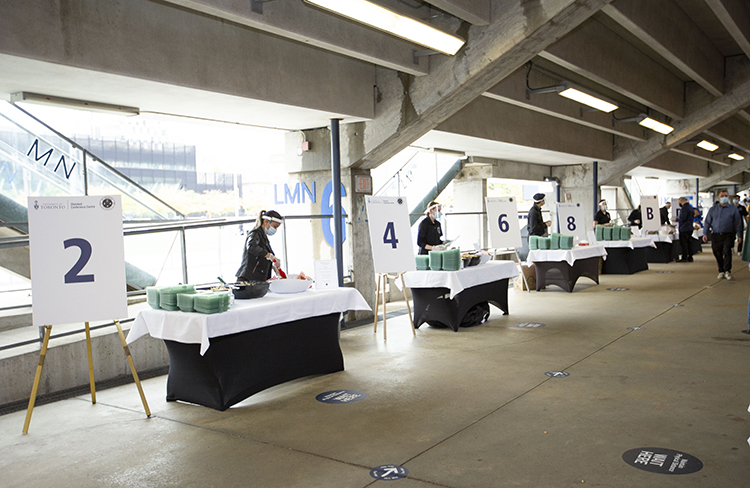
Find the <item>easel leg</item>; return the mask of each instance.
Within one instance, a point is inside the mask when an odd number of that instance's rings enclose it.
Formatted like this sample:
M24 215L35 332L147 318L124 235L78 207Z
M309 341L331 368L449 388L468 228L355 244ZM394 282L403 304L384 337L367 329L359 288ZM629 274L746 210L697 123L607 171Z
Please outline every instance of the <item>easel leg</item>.
M147 417L151 417L151 413L135 368L123 331L119 322L119 320L113 320L117 328L119 336L125 352L131 371L133 377L139 392Z
M399 274L401 280L403 292L410 321L411 327L414 337L416 337L416 332L413 320L410 306L409 301L407 294L403 273Z
M527 280L525 275L523 271L523 266L520 260L520 257L517 251L517 249L514 249L515 256L516 258L516 262L520 269L521 275L526 287L528 293L532 292L531 291Z
M376 274L377 287L376 294L376 300L374 314L374 333L377 333L378 313L379 306L380 290L380 274Z
M87 348L88 364L89 368L90 388L91 392L92 404L96 404L96 397L95 384L93 362L92 348L89 322L85 322L86 344Z
M23 430L23 434L27 434L29 427L38 389L39 384L49 342L52 326L50 325L44 325L45 332L41 351L30 398Z
M386 302L387 304L386 297L386 291L387 275L383 273L382 278L382 290L383 312L383 323L384 337L384 341L387 341L387 323L386 319L387 311Z

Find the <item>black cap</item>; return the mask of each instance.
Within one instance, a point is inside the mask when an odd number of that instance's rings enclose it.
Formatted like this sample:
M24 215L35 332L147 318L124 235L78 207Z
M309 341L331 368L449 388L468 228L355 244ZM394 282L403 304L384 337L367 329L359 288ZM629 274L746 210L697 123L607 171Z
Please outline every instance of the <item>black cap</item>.
M538 193L533 196L533 199L535 203L539 203L545 199L545 194L541 193Z

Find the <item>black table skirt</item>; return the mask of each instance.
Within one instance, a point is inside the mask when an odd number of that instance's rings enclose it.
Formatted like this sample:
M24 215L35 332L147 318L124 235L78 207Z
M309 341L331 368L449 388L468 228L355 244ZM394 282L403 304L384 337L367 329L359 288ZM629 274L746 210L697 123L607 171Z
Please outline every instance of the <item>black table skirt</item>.
M417 329L425 322L437 322L449 326L452 330L457 332L462 319L469 309L482 302L489 302L502 310L506 316L508 312L508 278L467 288L451 299L449 288L411 288L412 295L414 300L414 324Z
M170 365L167 386L167 402L180 400L206 406L222 411L256 393L273 386L304 376L333 373L344 369L343 357L339 344L339 312L327 315L284 323L211 339L210 346L204 356L200 355L200 344L187 344L165 339L170 359Z
M572 292L575 285L579 277L586 277L592 279L595 283L599 284L599 265L600 257L589 257L591 258L577 259L572 266L566 261L557 262L549 261L534 262L536 273L536 290L539 291L549 285L556 285L568 292Z
M658 241L660 242L655 242L656 248L648 247L646 249L647 262L652 263L668 263L675 260L674 254L676 249L677 257L679 260L680 248L679 241L673 243Z
M642 247L633 249L627 248L607 248L607 258L603 263L602 273L607 274L632 274L649 269L648 268L646 248Z

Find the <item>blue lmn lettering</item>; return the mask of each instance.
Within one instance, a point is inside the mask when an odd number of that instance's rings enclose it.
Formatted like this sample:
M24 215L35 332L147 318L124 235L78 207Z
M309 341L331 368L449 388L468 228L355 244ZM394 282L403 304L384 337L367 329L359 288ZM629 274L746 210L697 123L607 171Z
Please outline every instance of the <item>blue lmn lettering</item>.
M33 149L35 154L34 159L38 161L46 156L45 162L44 162L43 166L46 166L52 154L53 149L51 148L40 156L38 154L38 138L33 143L27 154L29 157Z
M67 171L67 167L65 163L65 158L63 154L60 159L54 171L56 172L62 163L64 174L65 172L66 179L70 179L69 178L73 171L77 163L75 161L73 164L70 169L70 171Z
M274 184L274 204L276 205L280 205L284 204L284 201L283 200L279 200L278 195L278 185Z
M300 203L300 186L298 182L294 187L294 192L292 195L288 184L285 184L285 192L284 199L286 204Z
M312 192L304 182L302 184L302 202L305 202L305 192L310 198L311 203L316 203L316 192L315 181L311 181L312 188Z
M9 185L12 184L13 181L17 173L17 169L14 171L12 177L10 171L11 170L10 166L8 162L5 162L5 163L1 169L0 167L0 171L1 173L4 168L6 172L6 178Z

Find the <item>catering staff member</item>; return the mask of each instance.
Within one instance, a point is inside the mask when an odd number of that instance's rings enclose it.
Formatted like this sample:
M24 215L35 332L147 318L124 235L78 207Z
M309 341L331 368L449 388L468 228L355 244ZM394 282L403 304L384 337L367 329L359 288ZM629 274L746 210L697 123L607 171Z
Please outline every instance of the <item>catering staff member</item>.
M541 210L545 202L545 194L541 193L538 193L533 196L534 204L529 211L527 219L527 230L529 236L544 236L549 226L551 226L551 220L543 221L542 210Z
M417 241L420 255L426 255L431 250L443 243L442 236L443 235L441 225L439 221L442 207L438 202L432 201L428 206L427 211L427 216L421 221L418 230Z
M671 201L667 200L664 206L660 208L660 215L661 225L672 225L669 218L670 214L671 205Z
M271 271L273 267L278 271L278 261L273 252L268 237L274 235L283 221L283 217L277 211L271 210L269 211L261 211L257 219L255 226L248 235L244 248L241 265L236 274L237 281L267 281L271 276Z
M599 203L599 210L596 214L594 220L594 228L598 225L608 226L612 226L611 221L610 215L607 210L607 203L605 199L601 199Z
M630 226L637 226L640 230L642 227L642 222L641 205L638 205L638 207L632 211L628 217L628 222Z

